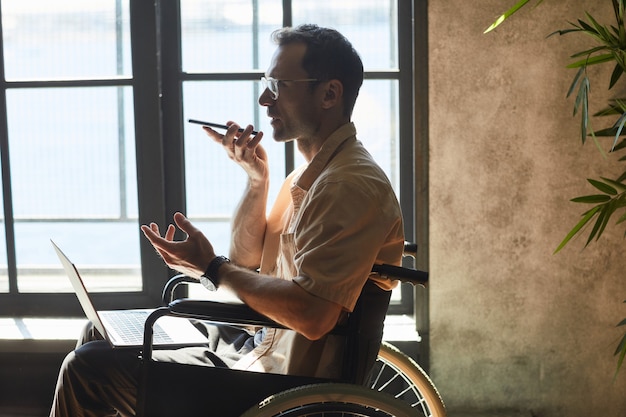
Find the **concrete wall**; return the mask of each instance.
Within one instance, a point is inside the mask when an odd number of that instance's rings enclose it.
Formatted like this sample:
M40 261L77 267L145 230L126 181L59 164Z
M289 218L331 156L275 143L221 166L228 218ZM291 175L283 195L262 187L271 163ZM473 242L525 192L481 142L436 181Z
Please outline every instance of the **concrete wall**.
M585 10L606 22L612 21L611 0L544 1L535 9L527 6L493 34L481 34L497 15L517 2L512 0L444 0L428 2L429 15L430 273L431 374L453 415L461 410L516 410L527 416L626 416L626 366L613 381L617 360L613 353L624 330L615 327L626 315L626 266L624 225L609 228L600 240L583 249L586 235L570 243L560 254L552 253L586 207L568 202L571 197L594 193L586 178L615 177L626 167L611 158L605 161L591 142L581 146L578 118L572 117L573 101L565 97L575 71L566 68L570 54L591 44L588 38L575 35L545 39L548 34L583 16ZM592 112L604 105L611 68L591 72L599 81L592 85L592 97L597 99Z

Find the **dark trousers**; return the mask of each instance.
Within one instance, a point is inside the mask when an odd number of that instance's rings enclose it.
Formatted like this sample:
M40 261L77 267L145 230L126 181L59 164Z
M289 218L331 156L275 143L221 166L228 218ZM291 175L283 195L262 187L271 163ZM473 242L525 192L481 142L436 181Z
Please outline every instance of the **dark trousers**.
M140 353L139 349L122 348L112 349L108 342L104 341L91 326L87 326L79 340L76 349L67 355L60 370L50 416L59 417L134 416L136 404L141 363L139 357ZM172 362L205 366L216 366L214 354L229 367L254 347L254 336L243 329L229 326L219 326L201 323L196 324L204 329L208 337L207 347L190 347L172 350L155 350L152 355L155 361Z

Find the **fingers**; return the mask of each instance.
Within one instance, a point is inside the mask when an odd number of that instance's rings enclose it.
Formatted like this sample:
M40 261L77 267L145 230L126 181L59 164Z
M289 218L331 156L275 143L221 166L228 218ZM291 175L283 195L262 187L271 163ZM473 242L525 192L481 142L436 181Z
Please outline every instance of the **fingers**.
M142 225L141 229L145 237L150 241L152 245L156 248L161 245L164 240L160 235L158 227L155 223L151 223L150 226Z
M176 230L174 226L170 224L167 229L164 238L168 241L173 241Z
M254 127L248 124L244 129L240 129L239 125L231 120L225 123L228 128L223 136L219 134L208 126L203 126L206 133L216 142L221 144L229 158L235 162L244 169L250 178L260 178L264 180L267 176L267 154L261 143L263 136L263 132L258 132L253 137Z
M200 231L181 213L177 211L174 215L174 221L177 227L182 231L187 234L188 237ZM173 233L172 236L173 238Z
M254 149L260 142L263 137L263 132L259 132L259 133L250 139L247 143L247 147L250 149ZM251 126L250 126L251 128L253 127Z
M250 163L255 161L257 157L257 151L262 152L262 149L260 143L263 137L262 131L253 136L252 137L253 125L248 125L232 144L232 154L231 158L240 163Z
M149 226L145 225L141 225L141 229L146 237L150 240L152 237L157 236L161 237L160 236L158 227L155 223L151 223Z
M241 147L250 147L249 145L252 140L256 138L259 134L258 133L255 137L251 138L251 135L253 131L253 127L252 125L248 125L238 136L235 142L236 146Z
M154 223L147 225L142 225L141 229L156 251L167 265L171 268L187 275L199 278L211 260L216 257L212 246L206 237L181 213L178 212L174 214L174 224L169 224L163 238L159 232L159 227ZM178 241L174 240L174 236L178 228L188 236Z
M202 126L203 129L208 136L215 142L222 144L223 139L224 135L221 134L216 131L210 127L206 126Z
M148 226L142 224L141 229L148 240L154 245L158 245L164 247L169 243L173 242L176 231L176 226L182 231L188 236L199 232L187 218L182 213L178 212L174 214L174 221L176 225L169 224L163 237L162 238L157 223L152 223Z
M228 120L227 124L228 128L225 134L221 137L222 145L228 149L237 149L254 148L259 142L262 137L262 132L258 132L253 137L254 128L251 124L242 129L238 124Z

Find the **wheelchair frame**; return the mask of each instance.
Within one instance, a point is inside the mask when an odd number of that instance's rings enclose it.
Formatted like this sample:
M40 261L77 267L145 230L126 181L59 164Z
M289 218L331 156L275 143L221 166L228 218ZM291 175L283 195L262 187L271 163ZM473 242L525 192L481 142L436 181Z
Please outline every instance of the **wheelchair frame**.
M173 299L174 290L179 284L199 281L183 275L177 275L170 280L162 292L165 306L155 310L146 322L142 358L142 378L138 400L137 415L147 417L213 415L221 417L238 416L268 398L275 398L279 392L294 391L302 392L300 387L310 387L320 391L320 384L332 384L338 388L346 384L354 385L363 390L364 398L374 395L370 389L362 386L376 358L382 337L382 324L389 301L390 292L381 290L369 280L364 288L354 312L350 314L347 325L336 327L332 333L345 336L347 344L345 348L342 375L339 380L236 370L227 368L195 366L173 363L160 363L152 360L152 336L154 323L164 315L191 318L236 325L248 325L285 328L279 324L256 312L244 304L230 304L203 300ZM419 270L389 265L374 265L371 271L384 276L415 284L424 285L428 279L428 273ZM381 328L369 329L362 323L381 322ZM206 397L207 393L216 393L221 400L228 397L229 401L219 401ZM405 253L414 254L416 246L406 243ZM407 415L417 415L409 406ZM402 401L389 396L391 403ZM372 303L378 303L378 308L371 309ZM177 398L175 403L164 399ZM182 410L180 403L190 407ZM381 298L381 292L385 292L385 297ZM376 309L374 318L370 315ZM169 382L166 387L163 381Z

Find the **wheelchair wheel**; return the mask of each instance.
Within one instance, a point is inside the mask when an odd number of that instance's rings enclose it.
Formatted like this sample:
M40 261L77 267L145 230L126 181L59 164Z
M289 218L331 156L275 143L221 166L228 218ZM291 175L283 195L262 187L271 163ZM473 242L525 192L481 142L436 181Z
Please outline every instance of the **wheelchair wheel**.
M247 411L242 417L378 417L407 417L418 416L414 409L406 402L398 400L387 394L373 391L362 386L338 383L324 383L299 387L282 392L269 397L261 403Z
M415 361L387 342L382 342L377 360L371 373L370 379L367 385L374 390L387 393L397 398L407 402L414 408L416 415L428 417L446 417L446 412L444 404L436 388L428 376Z

